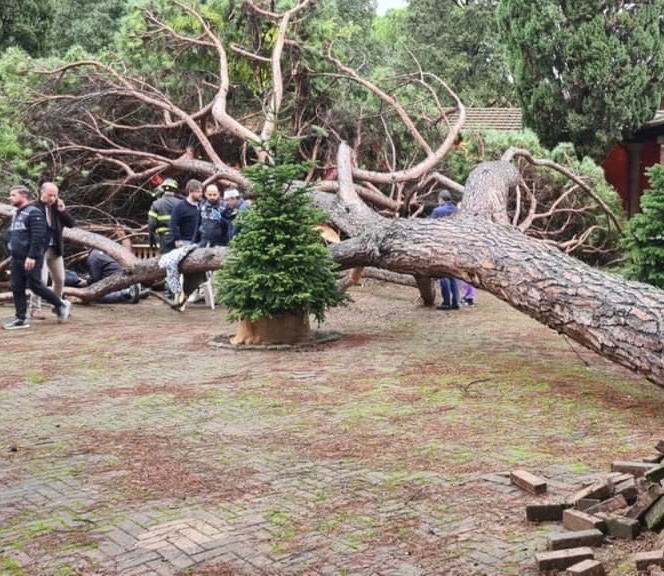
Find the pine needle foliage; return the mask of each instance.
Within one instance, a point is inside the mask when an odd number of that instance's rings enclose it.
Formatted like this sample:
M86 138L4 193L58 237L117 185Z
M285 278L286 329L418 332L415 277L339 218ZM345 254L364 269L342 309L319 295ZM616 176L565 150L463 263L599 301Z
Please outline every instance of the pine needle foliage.
M265 146L274 160L274 164L257 164L245 169L245 173L250 180L255 197L252 207L239 215L239 234L231 241L228 260L217 275L218 301L229 309L229 320L255 320L283 313L305 311L319 322L323 321L328 308L346 303L349 297L337 287L337 267L314 225L325 220L325 214L313 206L310 187L299 181L309 167L308 163L294 162L293 143L282 137L275 137Z
M523 111L525 124L537 133L543 145L552 148L561 142L572 142L580 157L588 155L601 162L612 145L629 136L654 117L664 89L664 27L662 23L664 0L633 1L629 0L500 0L496 9L499 25L506 47L517 96Z
M625 232L624 246L628 253L630 264L628 270L628 276L635 280L642 281L660 288L664 288L664 168L660 165L655 165L647 170L650 181L651 188L642 195L640 202L641 212L629 220Z

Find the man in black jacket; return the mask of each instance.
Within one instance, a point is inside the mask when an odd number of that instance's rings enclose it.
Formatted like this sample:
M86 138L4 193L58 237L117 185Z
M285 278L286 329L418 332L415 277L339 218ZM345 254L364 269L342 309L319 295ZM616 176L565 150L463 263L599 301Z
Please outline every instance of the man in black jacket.
M195 179L190 179L185 186L186 197L175 205L171 214L170 225L170 230L174 243L175 247L180 247L190 244L194 241L196 234L196 229L199 219L199 207L203 194L203 190L202 183Z
M148 214L148 224L150 243L151 246L158 246L159 250L162 255L172 250L175 246L170 230L170 225L171 215L175 205L179 203L181 199L177 194L179 187L177 181L171 178L168 178L156 188L155 192L157 196L162 195L151 204Z
M197 226L199 222L199 206L203 193L202 183L195 179L190 179L185 186L187 197L179 202L173 209L170 222L170 231L176 248L183 248L194 243L197 235ZM186 301L206 279L206 272L192 273L183 275L182 292L173 295L175 302L175 308L182 310Z
M11 221L9 250L12 259L10 272L13 296L16 313L16 319L3 325L6 330L29 328L29 323L26 317L27 309L26 288L53 305L57 313L59 322L65 322L70 315L71 303L63 300L45 286L41 279L41 273L47 234L47 223L40 209L30 203L30 192L25 186L15 186L10 189L9 200L16 210Z
M93 249L89 254L86 261L90 273L89 280L89 284L93 284L122 270L120 264L107 254L97 249ZM148 291L143 291L140 284L134 284L128 288L109 293L103 296L100 301L108 304L128 302L136 304L142 298L148 296Z
M44 215L48 227L46 247L42 272L42 282L47 285L49 273L52 281L52 290L58 297L62 299L65 277L63 227L73 227L75 224L74 220L66 210L65 204L59 196L58 186L52 182L44 182L40 189L40 198L34 204ZM35 318L41 316L41 299L34 294L30 300L30 317Z

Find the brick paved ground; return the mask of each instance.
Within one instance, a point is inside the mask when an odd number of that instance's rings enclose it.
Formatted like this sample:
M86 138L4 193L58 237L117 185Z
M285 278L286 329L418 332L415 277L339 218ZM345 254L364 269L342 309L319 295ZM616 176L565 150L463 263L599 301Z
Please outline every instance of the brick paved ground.
M0 574L13 576L124 575L400 575L533 575L533 556L557 525L533 526L525 522L525 504L562 496L598 476L613 456L645 455L658 438L658 420L664 398L660 391L589 354L591 369L586 368L565 341L485 295L479 306L450 316L417 308L412 291L372 284L355 290L355 305L332 314L326 327L344 331L344 340L320 349L295 352L236 352L208 347L207 342L213 335L232 332L220 312L194 307L181 316L150 300L138 306L76 307L70 324L62 327L47 319L29 331L1 334L0 415ZM548 496L533 497L510 485L504 473L517 465L546 476L550 486Z

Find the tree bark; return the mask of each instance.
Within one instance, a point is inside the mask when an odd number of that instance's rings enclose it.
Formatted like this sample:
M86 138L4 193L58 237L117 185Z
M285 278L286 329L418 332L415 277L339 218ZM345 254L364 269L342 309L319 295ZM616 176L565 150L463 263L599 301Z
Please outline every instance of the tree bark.
M435 303L435 284L433 279L429 276L424 276L417 273L414 278L417 287L420 293L420 297L424 306L433 307Z
M464 280L497 296L522 312L607 358L639 373L660 386L664 386L664 367L662 333L664 322L664 292L649 285L628 281L619 276L594 269L542 242L529 238L506 226L460 214L454 219L395 221L383 226L379 234L374 231L330 247L336 261L345 266L373 266L407 274L450 275Z
M149 286L165 278L165 270L158 267L158 257L144 260L137 260L133 266L125 267L122 271L101 280L83 289L78 289L69 293L76 296L84 302L91 302L96 301L106 294L128 287L135 283L139 283ZM198 273L217 269L222 266L228 249L220 246L215 248L204 248L198 249L188 255L180 264L180 270L185 273Z
M292 345L309 341L312 338L308 313L303 311L286 313L278 314L273 317L264 317L254 321L245 319L238 322L235 336L230 339L232 345L259 345L282 344Z
M660 386L664 386L664 348L661 337L664 320L664 292L647 284L628 281L619 276L592 268L541 241L529 238L510 227L461 213L457 216L443 219L383 220L377 222L372 218L371 226L364 233L329 247L334 258L344 268L369 266L404 274L435 277L450 275L464 280L495 295L515 308L605 357L639 373ZM138 282L149 284L164 278L164 271L158 268L156 259L140 261L124 272L105 279L80 292L83 301L93 301L105 294ZM198 272L222 267L226 254L226 248L206 248L195 251L181 263L182 272Z
M374 268L353 268L344 272L344 277L342 280L342 287L345 289L352 286L361 284L363 278L368 278L415 288L418 288L418 284L412 275L401 274L384 269Z
M510 189L518 185L520 175L518 169L507 161L496 161L482 162L473 169L466 182L462 205L464 211L502 224L509 224L507 209L508 194Z
M496 185L482 166L483 173L469 179L466 186L467 199L456 216L440 219L386 219L367 209L355 194L351 179L341 178L339 197L315 195L328 210L332 223L352 237L329 247L334 258L343 268L369 266L422 278L448 275L460 278L499 297L520 311L605 357L637 372L664 388L664 348L662 337L664 322L664 291L595 269L543 242L526 236L502 220L496 213L503 197L503 189L495 188L492 201L483 208L480 192L487 184ZM81 291L83 300L94 300L107 293L138 282L149 283L163 278L165 272L157 267L157 259L132 262L125 249L119 247L126 270ZM220 268L226 255L226 248L198 249L181 263L182 272L197 272ZM65 229L66 239L83 242L82 230ZM500 178L503 188L514 183L511 171L501 163L505 177ZM342 167L345 161L342 155L350 153L343 143L339 151ZM94 242L98 246L107 242L118 248L118 244L105 239Z

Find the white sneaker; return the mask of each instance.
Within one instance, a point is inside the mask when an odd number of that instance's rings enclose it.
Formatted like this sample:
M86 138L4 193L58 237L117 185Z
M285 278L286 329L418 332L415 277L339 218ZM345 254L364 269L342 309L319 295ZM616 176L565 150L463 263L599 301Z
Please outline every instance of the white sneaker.
M203 293L201 288L199 287L187 298L186 302L190 304L194 304L202 301L205 297Z
M29 320L25 319L21 319L17 318L12 321L4 324L3 328L7 330L12 330L25 329L30 328Z
M71 306L72 306L71 302L67 300L63 300L63 305L59 308L58 313L58 322L65 322L69 318L71 310Z

